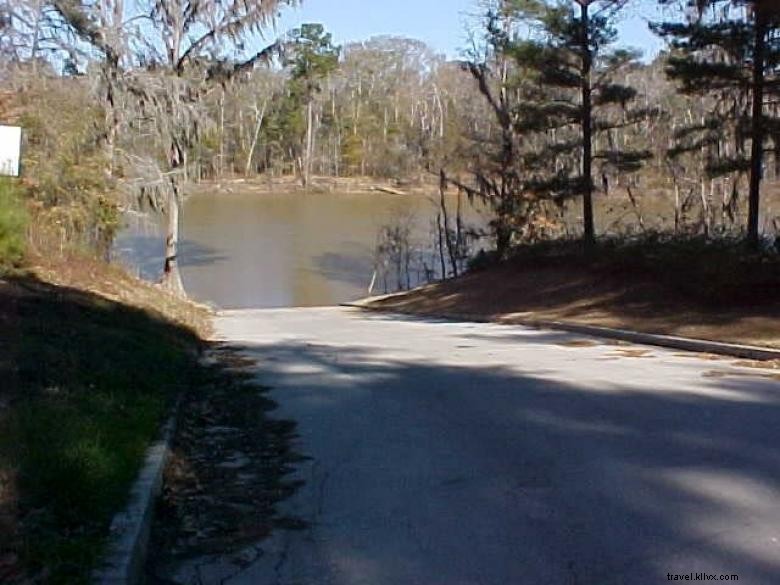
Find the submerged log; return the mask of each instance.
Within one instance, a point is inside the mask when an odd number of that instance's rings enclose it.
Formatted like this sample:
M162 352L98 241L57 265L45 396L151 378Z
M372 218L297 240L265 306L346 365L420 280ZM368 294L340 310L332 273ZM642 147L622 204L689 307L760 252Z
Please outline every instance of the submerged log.
M389 187L383 186L375 186L371 188L373 190L395 195L407 195L406 192Z

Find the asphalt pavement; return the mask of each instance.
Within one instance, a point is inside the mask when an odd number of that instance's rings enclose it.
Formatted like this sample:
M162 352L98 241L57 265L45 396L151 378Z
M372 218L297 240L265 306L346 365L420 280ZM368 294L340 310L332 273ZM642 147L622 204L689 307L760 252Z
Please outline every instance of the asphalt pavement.
M703 581L736 575L741 584L780 584L780 371L756 368L731 359L611 342L572 334L501 325L431 320L362 312L346 308L226 311L217 318L218 337L252 358L257 379L273 388L270 396L280 405L276 415L298 422L297 450L310 458L299 464L294 476L305 483L283 506L282 512L305 522L305 529L277 530L251 559L202 563L198 570L202 582L283 585L544 585L657 585L686 574Z

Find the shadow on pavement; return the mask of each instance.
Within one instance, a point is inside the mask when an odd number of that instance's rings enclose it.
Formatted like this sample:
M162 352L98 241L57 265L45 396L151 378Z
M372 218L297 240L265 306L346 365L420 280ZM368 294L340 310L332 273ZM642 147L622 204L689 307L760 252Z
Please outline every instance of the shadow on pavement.
M778 494L780 490L780 390L777 381L757 378L703 378L696 388L681 386L667 391L630 387L618 380L597 389L545 379L547 371L520 371L497 367L455 367L410 360L387 361L376 348L292 342L242 345L242 352L256 362L259 372L295 385L273 391L287 414L303 416L309 443L299 449L338 452L341 459L354 462L354 510L340 510L358 514L364 501L381 510L386 501L436 501L447 482L471 486L453 505L432 529L469 530L468 523L506 508L522 520L501 530L516 530L516 534L491 534L473 525L470 550L451 548L447 534L441 533L441 548L433 547L424 561L442 570L440 582L497 582L469 579L489 571L516 579L546 575L553 584L666 583L666 572L710 571L737 574L744 583L773 583L780 574ZM399 558L392 547L352 548L347 539L339 555L358 557L378 575L377 583L404 583L412 560ZM512 487L493 499L468 500L470 494L492 494L497 481ZM526 344L560 342L558 334L524 337ZM441 480L449 463L441 459L446 452L463 472ZM307 518L315 527L320 518ZM395 475L408 479L393 483Z

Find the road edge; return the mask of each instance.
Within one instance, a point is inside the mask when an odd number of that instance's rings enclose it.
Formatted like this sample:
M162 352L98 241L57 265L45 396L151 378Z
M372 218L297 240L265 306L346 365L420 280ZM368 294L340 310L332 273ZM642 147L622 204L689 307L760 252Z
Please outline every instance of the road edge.
M143 578L155 507L163 485L163 475L171 450L171 442L175 432L181 398L179 398L161 429L159 438L147 449L143 465L131 489L125 508L114 516L111 523L106 552L99 567L92 572L91 582L97 585L135 585L143 582Z
M662 347L700 353L707 353L760 361L780 360L780 350L746 345L640 332L628 330L555 321L529 319L516 321L512 323L504 323L484 317L464 315L444 312L440 313L422 314L394 309L371 306L369 303L394 295L385 295L342 304L341 306L366 311L450 320L492 323L507 326L517 325L539 329L557 330L595 337L619 340L638 344Z

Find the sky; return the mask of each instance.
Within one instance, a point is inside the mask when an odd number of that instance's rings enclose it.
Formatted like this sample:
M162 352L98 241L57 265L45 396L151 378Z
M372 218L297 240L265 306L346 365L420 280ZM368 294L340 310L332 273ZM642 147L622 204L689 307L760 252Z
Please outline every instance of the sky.
M304 0L301 6L285 9L277 28L280 33L309 22L321 22L332 35L337 44L365 40L373 36L389 34L422 40L438 52L446 54L450 58L460 57L462 49L468 45L467 23L478 14L479 0ZM657 16L655 0L634 0L627 7L619 25L620 44L643 50L645 59L652 58L663 45L647 28L647 19Z

